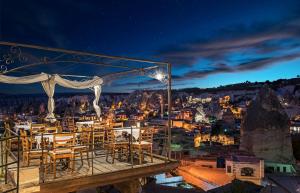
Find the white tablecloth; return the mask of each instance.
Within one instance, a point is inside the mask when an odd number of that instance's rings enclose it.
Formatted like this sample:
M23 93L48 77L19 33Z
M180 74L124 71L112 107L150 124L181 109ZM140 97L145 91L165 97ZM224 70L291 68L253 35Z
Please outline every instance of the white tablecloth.
M90 126L94 124L94 121L78 121L80 122L76 122L76 125L78 129L81 129L82 126L86 125Z
M28 130L29 131L31 126L29 125L31 124L28 124L24 125L26 124L20 125L22 124L16 124L14 128L17 134L22 127L24 130Z
M125 132L129 134L131 134L131 127L123 127L121 128L114 128L115 132L115 134L117 137L122 135L123 132ZM133 138L137 140L139 138L140 128L136 127L132 127L132 136L135 137Z
M35 139L37 143L37 149L40 149L40 145L42 140L42 136L41 135L37 135L36 134ZM44 139L48 139L50 141L48 142L53 142L54 140L54 135L52 134L44 134L43 137ZM69 136L60 136L59 139L61 140L65 140L70 139L73 137Z

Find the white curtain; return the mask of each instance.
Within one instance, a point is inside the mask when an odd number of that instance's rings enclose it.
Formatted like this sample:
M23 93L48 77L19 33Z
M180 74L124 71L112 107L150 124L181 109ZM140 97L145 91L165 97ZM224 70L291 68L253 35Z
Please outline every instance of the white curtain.
M50 76L44 73L42 73L40 74L32 75L20 77L8 76L4 75L0 75L0 82L4 83L13 84L29 84L44 81L48 80L49 77Z
M43 87L43 88L46 93L48 97L48 113L45 119L51 122L55 122L56 121L55 116L53 112L54 112L55 105L54 98L53 99L55 88L55 84L56 84L53 76L49 76L49 79L45 81L42 81L41 83Z
M101 112L101 110L98 104L100 98L101 92L101 87L100 85L96 85L95 87L94 85L94 90L95 98L93 102L93 106L97 115L98 118L100 118Z
M55 81L58 85L69 88L78 89L84 89L93 88L94 86L101 85L103 83L103 79L96 76L92 78L94 79L83 81L76 81L68 80L63 78L58 75L54 75L55 79Z
M50 75L43 73L40 74L27 76L19 77L0 75L0 83L19 84L28 84L32 83L41 82L42 85L45 91L48 96L48 114L46 118L48 120L52 122L55 121L55 117L53 111L54 113L55 104L53 96L54 96L55 86L57 84L64 87L76 89L83 89L94 88L94 90L95 98L93 102L93 106L95 110L98 117L100 117L101 111L101 110L98 104L100 98L101 92L101 86L103 83L103 79L96 76L92 78L94 79L82 81L74 81L65 79L58 75Z

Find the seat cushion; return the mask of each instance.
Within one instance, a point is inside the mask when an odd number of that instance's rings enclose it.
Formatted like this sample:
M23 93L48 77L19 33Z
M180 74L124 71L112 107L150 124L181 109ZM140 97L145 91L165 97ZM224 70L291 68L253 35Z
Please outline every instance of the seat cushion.
M142 142L134 142L131 144L136 145L152 145L152 143L150 142L144 141L140 141Z
M57 150L49 151L49 154L68 154L72 153L72 150L70 149L59 149Z

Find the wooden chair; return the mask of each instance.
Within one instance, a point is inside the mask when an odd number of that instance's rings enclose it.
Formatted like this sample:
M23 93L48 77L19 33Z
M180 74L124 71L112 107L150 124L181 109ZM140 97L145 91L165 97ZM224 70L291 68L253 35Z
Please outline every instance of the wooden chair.
M30 149L32 149L33 144L36 144L35 135L40 135L38 134L44 133L45 125L43 124L31 124L30 131L30 141L31 141L30 145L31 145Z
M30 148L33 146L31 146L29 138L27 135L26 131L25 131L22 129L20 129L20 136L22 148L23 160L23 164L27 166L31 165L30 164L30 160L32 159L36 159L38 158L40 159L42 155L42 150L34 150Z
M45 133L57 133L57 127L56 126L53 126L49 127L45 127Z
M88 164L89 168L90 167L89 158L89 149L91 142L91 136L92 132L90 127L82 127L82 130L80 134L80 138L79 142L80 144L75 146L72 148L72 152L74 156L73 159L74 159L73 164L73 169L75 165L75 159L77 155L80 155L81 159L82 166L83 164L83 152L84 154L85 152Z
M75 141L75 137L74 133L61 133L59 134L54 134L53 145L53 150L48 152L48 154L50 158L50 167L54 174L54 178L56 178L56 160L61 159L68 159L69 163L69 168L70 166L70 161L73 161L73 153L72 149L74 145ZM47 160L46 163L47 165ZM72 170L74 169L73 167Z
M147 128L141 128L140 131L139 138L137 142L133 142L132 145L133 150L137 151L137 152L139 156L139 164L143 164L142 163L144 159L144 151L145 151L149 153L151 158L151 162L153 162L152 146L153 144L153 128L149 128L145 127Z
M92 145L93 143L93 149L95 144L95 143L99 143L100 142L102 146L103 147L104 147L105 137L105 130L106 124L103 122L94 122L94 124L92 126L93 136L93 140Z
M67 128L69 132L76 132L76 127L75 122L73 118L67 118Z
M40 134L44 132L45 131L44 128L45 130L45 125L43 124L31 124L30 133L31 135Z
M107 150L106 157L106 161L108 161L108 155L111 154L112 156L112 163L114 163L115 157L115 153L118 152L120 156L123 154L125 154L128 160L129 152L129 142L127 141L116 141L115 133L113 128L110 128L106 130L107 134L106 132L107 138L106 139L105 146Z
M112 122L110 126L113 128L120 128L124 126L123 122L113 122L113 124Z
M11 137L12 135L11 134L11 130L10 126L8 122L4 122L4 130L5 128L3 136L6 137ZM11 139L9 139L7 145L9 150L10 148L11 150L12 144L12 143Z

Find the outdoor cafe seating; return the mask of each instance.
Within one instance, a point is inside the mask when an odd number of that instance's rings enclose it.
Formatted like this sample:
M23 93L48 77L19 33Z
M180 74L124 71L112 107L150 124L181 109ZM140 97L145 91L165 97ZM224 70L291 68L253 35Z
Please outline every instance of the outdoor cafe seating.
M68 119L68 122L72 129L61 130L62 126L55 124L50 125L45 123L41 124L33 123L28 123L27 126L17 123L15 125L14 130L20 133L22 152L23 166L29 166L35 163L31 160L39 160L38 163L44 165L45 173L48 174L52 174L56 179L57 167L64 170L68 170L72 172L79 166L77 160L79 157L81 161L81 165L87 164L88 168L90 167L91 154L97 152L96 149L103 153L104 156L107 163L114 164L116 159L125 162L130 162L130 156L131 156L137 159L139 164L143 164L145 154L150 155L151 162L153 162L152 150L153 136L153 129L148 127L140 128L135 126L127 127L121 122L118 123L114 122L107 123L107 121L100 121L96 120L90 121L81 121L84 119L80 119L77 123L72 119Z

